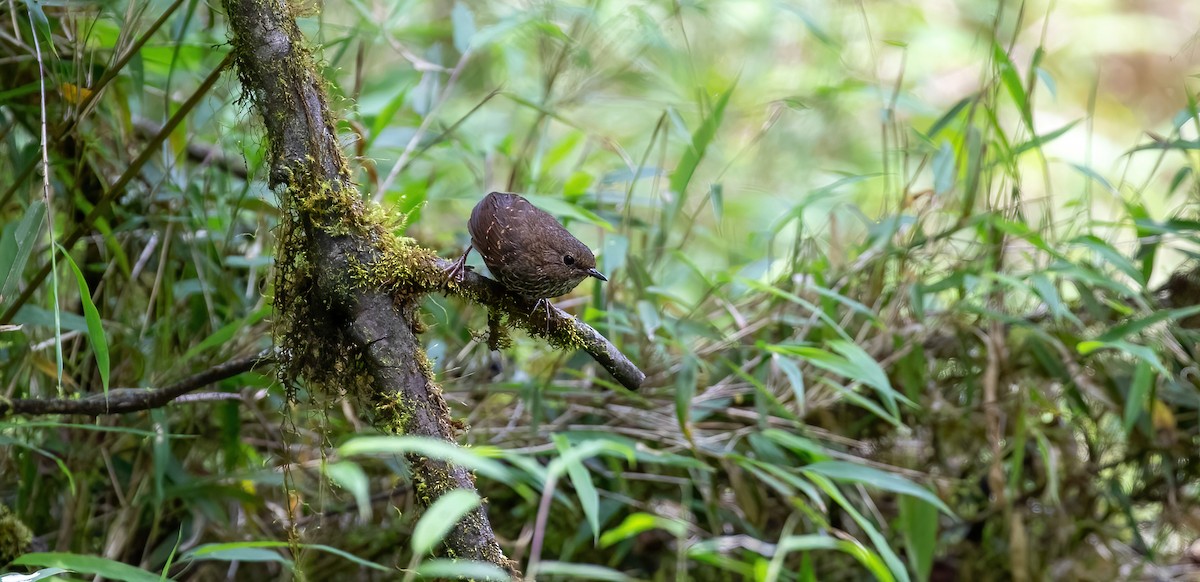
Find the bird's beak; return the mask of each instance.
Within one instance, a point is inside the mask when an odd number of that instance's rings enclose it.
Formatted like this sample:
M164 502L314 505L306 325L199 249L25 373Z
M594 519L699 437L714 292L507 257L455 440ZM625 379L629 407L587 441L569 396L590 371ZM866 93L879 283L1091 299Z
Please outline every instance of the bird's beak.
M592 269L588 269L587 274L602 281L607 281L607 278L595 268L590 268Z

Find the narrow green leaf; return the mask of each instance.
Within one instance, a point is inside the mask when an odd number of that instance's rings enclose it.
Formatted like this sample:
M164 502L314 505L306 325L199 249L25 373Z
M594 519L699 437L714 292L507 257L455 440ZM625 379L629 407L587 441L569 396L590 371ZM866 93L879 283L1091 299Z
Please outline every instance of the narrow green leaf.
M486 562L440 558L423 561L417 569L417 574L426 579L439 580L451 580L455 579L501 581L508 581L512 578L503 570L494 564Z
M361 519L366 520L370 519L372 513L369 489L369 479L365 471L357 464L350 462L338 462L325 465L324 470L327 476L336 484L350 492L355 499Z
M943 142L938 151L934 154L931 167L934 180L934 193L939 196L948 192L953 188L956 178L957 160L949 142Z
M976 95L970 95L960 100L956 104L934 123L926 133L928 139L932 140L970 104L976 99Z
M48 568L59 568L76 573L102 576L109 579L131 582L159 582L165 578L160 575L120 562L101 557L61 552L36 552L23 554L11 562L12 565Z
M855 540L840 540L831 536L825 535L810 534L801 536L789 536L780 540L776 547L776 553L767 574L764 578L768 580L777 580L783 573L782 569L784 560L789 553L816 550L831 550L840 551L853 557L871 572L876 579L881 582L889 582L895 580L895 578L879 555Z
M917 580L929 580L937 545L938 529L938 519L937 508L921 499L909 496L901 496L899 502L900 530L903 536L907 550L906 554Z
M470 47L471 41L476 32L475 18L469 7L464 2L455 2L454 6L451 12L451 19L453 30L453 43L457 51L461 54L465 54Z
M1158 140L1151 143L1135 147L1127 151L1125 156L1140 151L1155 150L1171 150L1175 149L1183 151L1187 151L1200 149L1200 140L1194 140L1178 139L1176 140Z
M568 580L597 580L613 582L623 582L631 579L619 571L602 566L552 561L538 563L537 574L544 576L560 576Z
M1144 286L1146 282L1143 278L1140 269L1134 266L1128 257L1100 238L1090 234L1077 237L1069 241L1068 244L1083 246L1095 252L1120 271L1134 281Z
M1102 342L1113 342L1131 337L1147 329L1152 326L1165 321L1183 319L1200 313L1200 304L1176 309L1154 311L1144 318L1135 319L1113 327L1100 336L1096 340Z
M694 357L689 354L685 354L681 362L680 369L675 378L675 408L676 416L680 426L687 430L690 425L690 416L691 402L696 392L697 369L698 365Z
M249 327L257 323L272 312L272 307L268 305L250 314L245 317L232 322L222 327L191 348L183 355L182 360L186 362L196 356L212 348L226 344Z
M76 490L76 484L73 473L69 469L64 461L51 452L4 435L0 433L0 445L24 448L47 458L53 461L67 479L70 490L73 494Z
M1143 413L1149 409L1149 396L1154 377L1151 365L1144 361L1139 361L1135 369L1134 377L1130 385L1130 389L1126 398L1123 422L1124 428L1127 435L1132 435L1133 428Z
M571 464L580 463L585 459L605 453L615 453L620 455L632 464L635 460L634 451L630 446L613 440L603 439L581 441L567 450L560 453L558 457L551 461L547 468L547 474L551 476L561 476Z
M45 213L45 204L40 200L35 200L26 211L13 230L5 229L0 244L0 273L4 273L0 279L0 302L5 302L12 294L21 279L30 254L36 245Z
M63 568L44 568L36 571L30 574L22 574L16 573L0 574L0 582L34 582L54 577L60 574L69 573L70 571Z
M574 487L582 509L589 526L593 533L593 543L598 542L599 538L599 497L589 471L580 459L566 464L566 471ZM565 435L557 434L553 439L561 455L566 453L571 447Z
M788 379L791 388L796 399L796 404L797 412L802 415L805 413L805 386L802 372L797 364L789 358L780 354L772 354L772 359L777 367L781 370Z
M1113 195L1117 195L1117 191L1113 185L1105 178L1096 171L1081 164L1071 163L1070 165L1079 172L1102 186L1106 191Z
M719 228L723 220L724 213L723 186L719 183L715 183L710 186L709 193L709 197L712 207L715 221Z
M688 532L688 524L678 520L665 518L644 512L634 512L626 517L622 522L615 527L606 531L599 539L600 547L605 548L624 540L632 538L644 532L656 529L660 529L670 532L675 538L682 538Z
M671 206L670 218L674 220L682 209L686 200L686 190L699 164L702 160L717 131L723 120L724 112L736 83L721 94L709 115L703 119L702 123L692 135L690 146L685 150L677 166L670 176L669 185L670 192L675 196Z
M368 151L381 136L385 135L397 112L402 108L409 97L412 88L407 84L396 86L392 96L376 115L371 128L371 132L367 139L366 147Z
M104 395L108 395L110 369L109 350L100 315L91 298L91 294L83 274L67 251L60 246L58 246L75 275L80 295L88 330L88 339L93 351L101 379Z
M1074 127L1081 120L1075 120L1058 129L1046 134L1036 136L1032 139L1023 143L1019 144L1013 148L1012 156L1015 157L1029 150L1042 147L1066 133Z
M803 466L805 472L818 473L834 480L857 483L921 499L948 515L954 515L948 506L935 495L923 487L901 476L874 468L842 461L830 460Z
M350 439L338 448L339 454L344 456L367 455L385 455L389 454L402 455L413 453L440 459L460 465L495 480L505 482L510 476L508 469L496 461L481 455L483 447L465 448L435 438L412 436L369 436Z
M909 582L908 572L901 561L877 527L858 510L833 483L820 473L809 471L807 467L801 470L819 487L844 511L848 514L851 518L868 537L894 577L902 582Z
M180 558L201 561L206 560L232 562L272 562L281 564L290 570L294 570L294 562L283 555L279 550L261 546L255 543L243 544L220 544L224 547L214 547L216 544L201 547L203 551L189 552Z
M428 507L414 528L411 537L411 547L414 555L425 556L442 541L447 533L456 526L462 518L480 506L481 500L476 492L465 489L454 489L443 494Z
M1002 46L997 42L993 42L993 56L1001 82L1020 111L1027 127L1032 131L1033 126L1027 93L1019 77L1017 69Z
M1162 363L1155 351L1145 346L1137 345L1124 341L1110 341L1087 340L1079 342L1076 346L1077 351L1083 355L1089 355L1101 349L1116 349L1148 364L1156 371L1165 376L1171 375Z
M186 552L180 558L181 562L198 560L237 561L261 561L278 562L290 568L294 566L293 562L271 549L289 549L294 545L287 541L259 540L255 541L204 544ZM363 559L336 548L321 544L298 544L302 548L315 550L338 556L365 567L383 571L393 571L391 569L371 561Z
M829 344L834 351L846 358L856 371L856 376L851 377L876 389L893 414L899 415L896 405L897 400L915 408L916 404L892 388L886 373L874 358L855 343L842 340L830 340Z

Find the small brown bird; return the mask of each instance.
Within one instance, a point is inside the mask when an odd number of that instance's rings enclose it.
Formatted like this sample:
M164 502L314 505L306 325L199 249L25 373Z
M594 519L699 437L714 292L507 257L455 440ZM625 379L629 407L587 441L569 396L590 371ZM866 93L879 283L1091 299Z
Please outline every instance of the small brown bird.
M461 281L467 257L473 248L479 252L492 275L507 288L525 297L546 303L547 315L550 309L547 299L567 294L589 275L605 282L607 278L597 270L595 258L590 249L572 235L550 214L536 207L518 194L491 192L474 207L468 225L472 243L448 272L452 280Z

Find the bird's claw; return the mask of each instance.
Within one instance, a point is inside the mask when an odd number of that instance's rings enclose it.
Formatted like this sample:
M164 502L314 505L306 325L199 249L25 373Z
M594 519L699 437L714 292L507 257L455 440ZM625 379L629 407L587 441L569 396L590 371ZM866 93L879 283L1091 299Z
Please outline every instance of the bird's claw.
M469 245L465 253L450 266L446 271L448 282L460 283L464 280L466 271L470 269L466 264L467 257L472 249Z

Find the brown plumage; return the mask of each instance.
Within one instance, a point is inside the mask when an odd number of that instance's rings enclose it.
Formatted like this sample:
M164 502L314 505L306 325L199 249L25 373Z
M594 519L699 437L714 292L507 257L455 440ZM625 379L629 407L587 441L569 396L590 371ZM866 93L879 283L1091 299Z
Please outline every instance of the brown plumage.
M473 248L479 252L493 277L510 290L531 299L543 300L567 294L588 276L608 281L596 268L595 257L589 248L573 236L551 215L539 209L517 194L493 192L483 198L473 209L468 225L472 243L450 271L450 277L460 281L467 256Z

